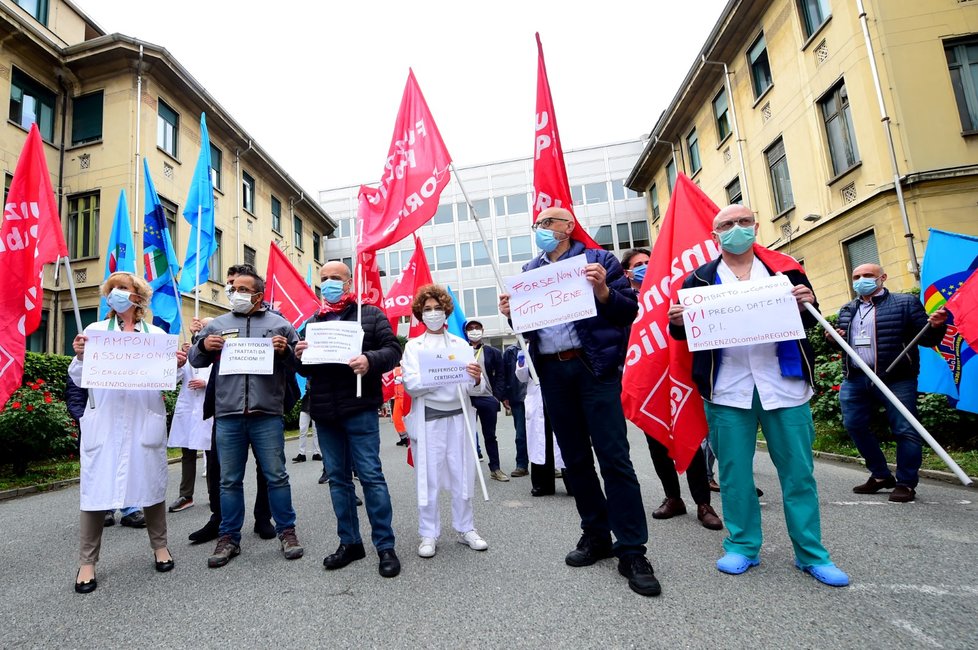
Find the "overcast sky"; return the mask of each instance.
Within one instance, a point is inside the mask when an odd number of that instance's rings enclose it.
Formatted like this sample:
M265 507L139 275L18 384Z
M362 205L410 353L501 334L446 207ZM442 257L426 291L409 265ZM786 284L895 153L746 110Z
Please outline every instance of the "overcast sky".
M600 0L591 2L540 0L497 0L491 4L436 0L352 2L332 0L285 3L251 0L75 0L108 33L118 32L166 47L268 153L310 192L380 179L408 69L412 67L451 155L459 167L528 156L532 153L537 61L534 32L540 31L564 150L639 138L648 133L676 91L719 15L726 0Z

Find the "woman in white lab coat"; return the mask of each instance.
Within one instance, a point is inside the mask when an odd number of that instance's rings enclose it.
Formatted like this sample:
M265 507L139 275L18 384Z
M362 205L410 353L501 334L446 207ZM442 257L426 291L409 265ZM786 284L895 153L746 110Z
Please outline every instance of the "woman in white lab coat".
M153 390L91 389L89 403L80 421L80 491L81 522L80 565L74 588L78 593L88 593L96 589L95 565L99 558L105 511L128 506L141 507L144 513L157 571L166 572L174 567L173 559L167 548L165 504L167 473L166 432L166 415L162 392ZM81 385L87 336L91 331L115 331L160 334L162 330L143 320L152 290L146 281L129 273L116 272L110 275L100 289L110 308L108 319L91 324L72 342L76 355L69 367L68 374L76 384ZM183 366L187 355L177 350L177 366Z
M418 354L423 350L455 349L471 351L467 341L446 331L445 322L454 309L451 298L442 287L432 284L420 288L412 303L413 315L427 327L423 334L408 341L401 363L404 388L412 400L410 412L405 418L416 472L420 535L419 556L429 558L435 555L440 529L438 498L439 489L444 488L452 493L452 518L458 541L475 550L486 550L489 546L475 530L472 501L474 478L477 467L473 446L467 438L475 428L475 415L468 397L486 393L480 366L474 362L468 364L467 373L471 378L468 384L423 388ZM465 422L467 416L471 426L467 428Z
M525 412L528 452L530 463L536 465L546 465L546 441L543 400L540 386L531 381L528 367L525 361L524 354L521 350L518 354L515 374L518 380L527 384L527 392L525 402ZM553 442L554 468L561 470L565 468L559 447L556 441L556 437L551 434Z
M213 417L204 419L203 414L204 399L211 368L192 368L188 363L178 370L177 382L182 384L174 406L167 447L182 449L180 492L178 498L169 508L169 512L178 512L194 506L193 498L196 475L197 452L211 450ZM184 352L188 351L190 344L186 343L181 347ZM201 322L204 326L210 319L206 318Z

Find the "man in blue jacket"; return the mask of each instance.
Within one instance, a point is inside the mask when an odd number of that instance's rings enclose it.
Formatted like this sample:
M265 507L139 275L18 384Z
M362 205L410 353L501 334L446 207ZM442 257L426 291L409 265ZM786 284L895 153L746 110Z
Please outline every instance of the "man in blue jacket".
M587 260L586 277L594 292L597 316L524 333L530 344L531 356L540 378L542 395L566 465L566 475L580 515L583 534L576 548L564 558L569 566L584 567L615 554L619 560L618 569L634 592L647 596L658 596L662 590L646 555L648 528L640 487L630 459L626 425L621 400L621 377L629 331L638 311L637 296L616 257L603 249L588 249L570 236L577 225L571 212L561 208L549 208L541 212L533 226L536 242L543 253L523 267L525 271L583 254ZM500 312L510 317L509 295L500 295ZM593 456L597 456L604 482L604 492L595 470Z
M515 442L516 446L516 466L509 476L516 477L523 477L529 474L529 460L527 442L525 411L525 403L527 388L525 383L518 380L515 373L519 351L519 347L514 344L509 346L503 351L502 364L503 369L500 380L503 405L512 412L516 434Z

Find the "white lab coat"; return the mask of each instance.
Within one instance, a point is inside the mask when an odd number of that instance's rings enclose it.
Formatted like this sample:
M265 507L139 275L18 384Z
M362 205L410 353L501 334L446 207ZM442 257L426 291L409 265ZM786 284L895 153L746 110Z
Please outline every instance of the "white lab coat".
M532 464L543 465L546 461L546 448L543 400L540 386L530 381L529 368L525 365L517 365L515 373L518 380L527 384L527 391L524 403L525 413L527 442L529 459ZM565 467L555 435L553 441L554 463L557 470Z
M178 370L178 382L184 382L175 404L170 430L168 448L186 448L207 451L211 450L213 418L203 419L203 407L206 388L192 389L188 384L193 379L209 380L211 367L193 369L188 363Z
M162 393L157 390L90 389L90 401L80 421L80 506L83 511L113 510L125 507L147 507L165 501L167 480L166 415ZM68 374L77 385L82 385L83 361L76 357L70 362ZM109 330L110 319L89 324L84 333ZM163 330L148 323L139 323L139 331L154 334L164 334ZM121 332L121 327L117 322L112 328Z

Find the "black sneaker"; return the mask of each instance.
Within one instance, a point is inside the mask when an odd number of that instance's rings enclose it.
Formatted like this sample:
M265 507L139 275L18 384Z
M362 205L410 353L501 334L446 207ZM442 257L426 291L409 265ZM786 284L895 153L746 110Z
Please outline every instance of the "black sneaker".
M647 597L657 596L661 594L661 585L655 576L652 566L645 555L626 555L619 559L618 572L627 578L629 586L634 592Z
M120 518L120 523L122 526L136 528L146 528L145 516L141 510L136 511L131 513Z
M307 459L305 455L300 453L292 459L293 463L296 463L305 462Z
M362 543L357 543L348 545L344 544L340 544L336 551L332 554L323 559L323 566L328 570L333 570L342 568L357 560L365 558L365 551Z
M212 517L202 528L191 533L187 538L193 543L198 544L212 541L218 538L219 534L219 528L220 520L216 520Z
M105 513L104 523L104 527L109 527L114 526L116 522L114 516L114 511L107 510Z
M379 574L383 577L395 577L400 573L401 567L399 560L393 548L378 551L379 559Z
M585 532L580 539L575 550L571 551L565 558L566 564L573 567L581 567L593 565L599 560L612 557L612 546L610 540L600 541L595 540Z
M402 446L407 447L408 445L408 438L406 437L402 437L404 438L400 438L396 444L396 446Z
M315 452L312 456L312 460L315 461L322 461L323 458L321 454Z

